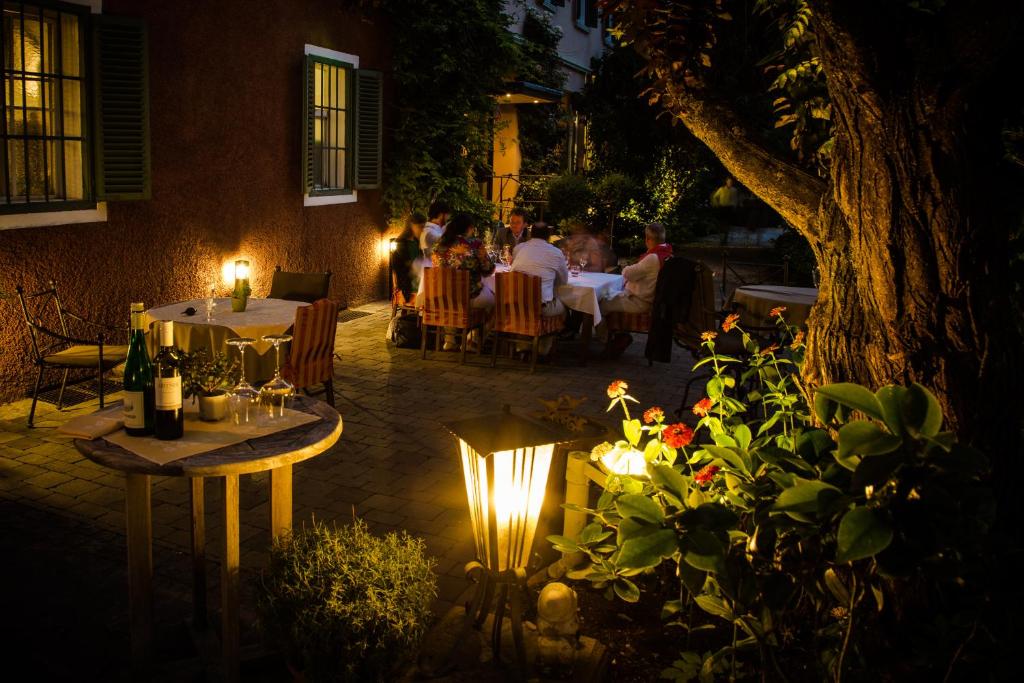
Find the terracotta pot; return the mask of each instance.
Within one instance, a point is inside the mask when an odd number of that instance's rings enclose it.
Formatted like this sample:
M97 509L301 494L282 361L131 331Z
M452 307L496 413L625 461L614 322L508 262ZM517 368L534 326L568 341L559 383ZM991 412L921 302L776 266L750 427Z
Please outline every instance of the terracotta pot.
M227 417L229 404L228 395L222 391L212 395L200 395L198 398L199 414L199 418L204 421L212 422L221 420Z

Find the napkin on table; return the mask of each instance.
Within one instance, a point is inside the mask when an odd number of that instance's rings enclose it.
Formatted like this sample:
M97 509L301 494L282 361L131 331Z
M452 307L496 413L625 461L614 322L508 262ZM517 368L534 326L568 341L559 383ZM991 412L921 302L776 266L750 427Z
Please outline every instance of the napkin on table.
M80 439L94 439L117 431L123 428L124 424L123 420L116 417L120 413L94 414L84 415L70 419L58 428L58 433Z

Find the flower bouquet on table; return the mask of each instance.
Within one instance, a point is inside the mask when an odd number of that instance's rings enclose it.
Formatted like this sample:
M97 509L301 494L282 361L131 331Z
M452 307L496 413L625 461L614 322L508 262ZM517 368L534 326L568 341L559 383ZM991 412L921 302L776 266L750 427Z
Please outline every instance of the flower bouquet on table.
M225 353L211 353L204 348L192 353L183 353L181 364L183 397L192 397L194 401L198 401L200 419L207 421L217 421L227 416L228 406L228 390L236 383L239 367L238 361L233 359L229 360Z

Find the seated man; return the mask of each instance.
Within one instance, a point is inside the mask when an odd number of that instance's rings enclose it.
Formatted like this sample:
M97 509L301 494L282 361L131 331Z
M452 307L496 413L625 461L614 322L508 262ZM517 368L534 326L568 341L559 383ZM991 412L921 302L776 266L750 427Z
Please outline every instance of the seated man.
M434 246L440 239L444 232L446 223L451 215L451 207L443 200L434 200L428 210L428 219L420 236L420 245L426 266L429 267Z
M395 239L391 254L391 265L397 291L401 292L403 301L407 303L412 303L419 288L423 264L420 240L427 220L422 213L413 212L404 231Z
M665 243L665 227L660 223L650 223L645 230L645 241L648 251L634 264L623 268L624 289L615 296L600 303L602 317L614 312L637 313L649 312L653 304L658 275L665 260L672 255L672 246ZM610 341L609 348L611 355L619 355L632 341L628 334L623 334Z
M563 252L549 242L551 231L547 223L539 222L534 224L530 232L531 239L515 247L511 270L539 277L541 282L542 315L547 316L559 316L565 312L565 306L556 296L557 287L568 282L568 270ZM549 353L553 342L553 336L546 336L539 341L538 351L540 355L545 356Z
M530 231L527 226L527 215L525 209L521 208L514 208L511 212L508 226L499 228L496 233L495 238L495 246L500 250L507 248L511 251L515 250L519 245L527 242L530 238Z

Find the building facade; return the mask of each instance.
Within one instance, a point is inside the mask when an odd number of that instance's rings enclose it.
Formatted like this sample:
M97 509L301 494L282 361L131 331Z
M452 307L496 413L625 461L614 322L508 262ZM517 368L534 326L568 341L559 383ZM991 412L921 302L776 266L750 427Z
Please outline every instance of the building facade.
M182 3L159 0L42 1L4 3L3 28L5 112L0 221L0 401L23 397L31 366L27 334L14 290L19 285L32 292L55 280L67 308L111 324L126 321L129 301L159 304L202 297L213 282L226 293L222 265L242 256L252 262L254 296L266 295L275 264L296 271L332 271L331 297L342 304L355 305L385 296L386 251L382 246L385 225L379 198L382 104L388 101L390 57L379 23L367 24L335 0ZM142 56L138 62L121 63L133 50Z

